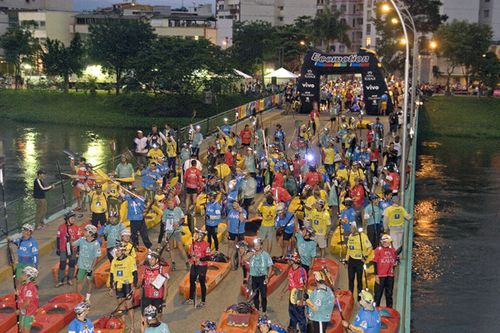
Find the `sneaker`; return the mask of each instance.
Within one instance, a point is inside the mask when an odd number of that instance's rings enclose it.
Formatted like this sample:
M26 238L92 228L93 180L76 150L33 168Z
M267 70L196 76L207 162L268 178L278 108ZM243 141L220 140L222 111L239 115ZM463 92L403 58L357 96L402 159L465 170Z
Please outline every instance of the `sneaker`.
M59 282L54 286L57 288L61 287L61 285L62 287L64 283L63 282Z
M73 286L73 281L72 280L68 280L67 283L69 286Z
M193 299L189 299L185 301L184 304L187 305L193 305L194 304L194 300Z
M197 308L203 308L205 306L205 302L201 302L197 304L196 307Z
M175 262L172 262L171 265L171 270L174 271L176 270Z

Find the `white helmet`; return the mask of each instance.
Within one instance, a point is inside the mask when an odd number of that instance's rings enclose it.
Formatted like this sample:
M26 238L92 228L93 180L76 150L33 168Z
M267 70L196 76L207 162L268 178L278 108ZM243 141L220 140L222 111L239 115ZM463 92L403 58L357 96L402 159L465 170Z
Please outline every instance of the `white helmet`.
M148 305L144 310L144 316L149 320L154 319L157 317L158 311L156 307L152 305Z
M97 227L96 227L93 225L90 224L85 226L85 231L93 235L95 235L97 232Z
M131 236L131 232L130 228L126 228L121 231L121 236Z
M84 301L76 305L74 309L75 313L78 315L82 314L85 311L89 309L90 309L90 304L88 302Z
M22 229L27 230L31 232L35 231L34 230L34 226L31 224L26 223L26 225L25 223L22 227Z
M31 266L26 266L22 271L23 274L26 275L29 281L33 281L38 277L38 273L39 273L37 269Z

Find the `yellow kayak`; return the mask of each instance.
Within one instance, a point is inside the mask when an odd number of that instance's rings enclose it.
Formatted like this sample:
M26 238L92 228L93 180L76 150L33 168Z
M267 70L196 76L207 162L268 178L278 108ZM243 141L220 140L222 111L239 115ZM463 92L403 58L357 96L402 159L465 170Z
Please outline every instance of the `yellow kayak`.
M190 231L188 227L186 226L182 226L182 242L186 250L188 250L192 243L192 236ZM219 241L219 245L221 243L225 234L227 230L227 224L223 223L218 224L217 232L217 237ZM212 243L211 245L212 251L214 248L214 243ZM205 227L205 226L201 227L204 231Z
M149 213L146 215L145 220L146 224L149 229L152 228L160 223L163 215L163 212L158 206L154 205L153 206ZM130 221L127 219L128 201L123 201L120 207L120 211L119 218L120 216L120 221L126 228L130 227Z
M197 196L197 198L195 206L195 212L199 214L203 214L206 202L207 202L207 196L205 193L201 193L201 194ZM216 197L216 201L219 202L221 202L222 197L221 193L218 193Z

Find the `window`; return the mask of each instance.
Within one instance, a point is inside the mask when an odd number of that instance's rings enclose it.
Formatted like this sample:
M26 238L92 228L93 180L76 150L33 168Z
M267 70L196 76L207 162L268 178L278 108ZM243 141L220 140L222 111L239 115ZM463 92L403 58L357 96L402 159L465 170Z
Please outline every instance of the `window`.
M280 11L284 10L284 6L278 6L278 8Z
M345 4L341 4L340 7L340 12L345 13L346 11L346 5Z
M484 10L483 12L483 16L484 18L488 18L489 16L489 12L491 11L487 10Z
M356 27L356 19L353 19L352 22L352 26L353 28Z
M44 28L46 26L46 22L44 21L40 21L39 20L38 25L40 28Z
M371 24L367 24L366 27L366 32L367 34L371 34Z
M339 48L339 52L343 53L344 51L345 53L345 46L344 45L340 45Z
M279 16L278 19L281 23L284 19L284 17L283 16Z

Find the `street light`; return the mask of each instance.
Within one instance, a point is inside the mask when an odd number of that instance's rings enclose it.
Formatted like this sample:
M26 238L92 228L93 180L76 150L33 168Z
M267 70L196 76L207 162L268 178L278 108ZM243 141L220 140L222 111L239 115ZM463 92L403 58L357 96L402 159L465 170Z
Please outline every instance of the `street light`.
M390 5L386 3L385 3L381 5L381 10L383 13L387 13L391 11L391 9L392 9Z
M396 24L399 23L399 20L396 18L392 18L391 21L392 24Z
M430 41L429 46L431 50L435 50L438 46L437 42L435 41Z
M400 38L399 43L402 45L406 45L407 43L407 39L405 38Z
M302 46L305 46L305 41L302 40L298 43Z

